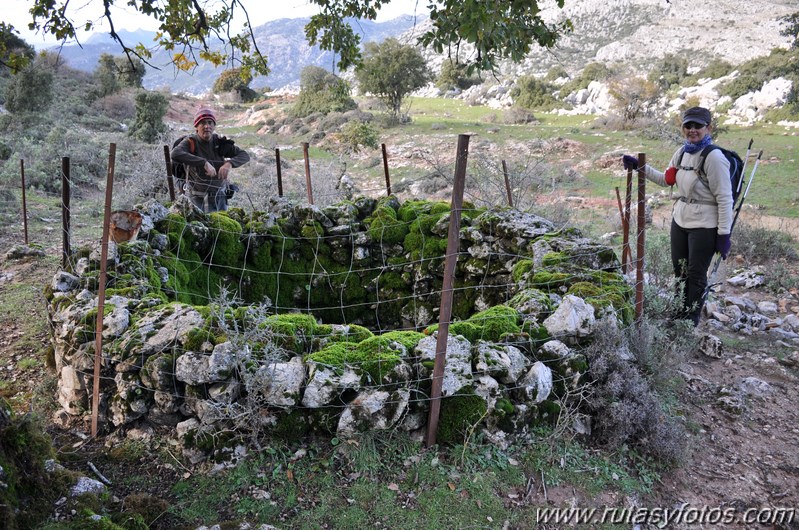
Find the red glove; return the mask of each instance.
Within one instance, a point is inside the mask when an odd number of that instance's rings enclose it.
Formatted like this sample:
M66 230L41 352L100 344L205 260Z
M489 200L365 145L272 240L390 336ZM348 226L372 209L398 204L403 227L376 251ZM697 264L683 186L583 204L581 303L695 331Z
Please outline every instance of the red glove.
M677 167L669 167L665 172L665 183L670 186L672 186L676 183Z

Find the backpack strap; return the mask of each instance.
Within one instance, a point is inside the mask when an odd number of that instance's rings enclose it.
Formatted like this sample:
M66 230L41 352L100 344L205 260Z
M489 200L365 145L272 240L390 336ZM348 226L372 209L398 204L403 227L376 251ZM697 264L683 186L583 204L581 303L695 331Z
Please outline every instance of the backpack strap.
M710 188L706 173L704 170L704 164L708 154L712 151L716 149L720 149L720 147L714 144L710 144L703 149L700 155L697 169L697 173L699 177L702 182L706 187Z
M694 181L689 190L688 197L678 197L677 200L683 202L691 204L700 204L715 205L715 202L693 199L693 190L699 180L709 188L706 176L703 177L704 174L702 169L705 157L709 148L714 146L709 146L704 149L700 155L699 163L699 167L691 167L683 166L682 162L685 154L685 149L681 148L678 166L681 170L692 171L697 174L697 180Z

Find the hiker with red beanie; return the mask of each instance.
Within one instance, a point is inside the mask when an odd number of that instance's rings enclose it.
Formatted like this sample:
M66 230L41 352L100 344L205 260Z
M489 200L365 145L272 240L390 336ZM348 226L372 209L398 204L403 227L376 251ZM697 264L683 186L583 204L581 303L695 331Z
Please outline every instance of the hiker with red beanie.
M675 152L666 171L662 173L648 165L644 167L646 178L661 186L677 186L677 197L673 207L670 234L672 264L683 299L683 308L680 317L688 319L698 326L708 281L707 273L714 254L718 252L725 260L731 248L730 235L733 218L733 196L730 178L730 163L719 148L706 149L713 144L711 114L708 109L701 107L693 107L686 110L682 117L682 133L685 139L683 146ZM624 169L638 169L638 160L633 155L623 155Z
M236 185L229 182L228 177L231 169L239 167L248 162L250 158L248 153L236 146L233 141L215 133L216 117L210 108L202 108L195 113L194 122L195 133L185 137L171 150L171 157L173 161L184 164L187 170L187 192L190 199L195 206L207 212L227 210L227 201L237 189Z

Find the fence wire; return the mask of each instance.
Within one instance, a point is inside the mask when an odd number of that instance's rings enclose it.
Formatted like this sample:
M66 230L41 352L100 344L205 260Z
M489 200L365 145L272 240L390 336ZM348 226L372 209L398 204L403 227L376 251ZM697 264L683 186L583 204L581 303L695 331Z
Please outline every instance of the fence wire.
M272 248L281 248L271 270L263 270L253 264L257 247L247 243L248 233L228 230L224 224L215 224L210 249L204 256L191 249L196 239L192 223L185 223L168 245L175 249L174 258L165 258L163 252L146 245L137 246L141 263L175 263L169 274L183 266L195 290L181 290L178 282L162 289L170 302L191 300L194 306L207 306L215 318L216 326L241 354L234 367L243 382L255 376L246 366L256 357L267 372L286 359L286 350L309 359L323 347L343 340L340 325L356 331L366 326L370 332L346 331L360 338L392 332L424 332L436 323L442 292L431 279L439 279L443 274L445 248L441 248L441 236L419 227L419 218L408 220L398 219L373 236L373 245L360 244L358 231L331 235L313 224L301 234L286 232L279 222L269 238ZM72 186L68 210L59 193L29 192L27 209L31 242L56 252L65 237L73 250L89 244L96 248L102 237L103 191ZM481 268L470 269L468 249L460 246L454 301L469 300L469 313L480 312L482 300L508 300L519 291L520 280L505 265L531 259L530 253L485 250L480 258ZM158 400L188 403L208 396L208 388L192 392L175 378L177 359L190 352L210 354L212 336L188 350L176 331L174 339L161 350L170 354L171 366L164 366L164 373L173 383L172 390L156 389L125 372L101 374L101 389L115 387L128 396L159 394ZM255 221L277 191L276 170L257 175L230 203L231 210L240 209L242 218ZM92 318L86 318L83 328L74 332L77 350L69 361L75 375L88 390L93 384L93 345L96 339ZM135 202L132 191L142 184L126 181L116 184L112 211L151 199L164 204L170 199L165 177L157 176L146 186L148 193ZM0 187L0 229L9 240L21 231L21 193L12 186ZM340 178L314 181L315 206L320 209L353 195ZM357 359L355 342L344 348L347 367L365 373L376 373L369 388L396 389L396 383L383 384L381 361ZM286 333L277 326L264 326L271 316L297 312L315 316L316 324ZM306 196L300 167L295 173L283 171L284 196L290 201L305 202ZM429 375L419 369L424 376L403 382L414 391L408 402L421 405L429 401ZM229 420L250 417L252 411L220 398L213 414ZM587 281L581 274L563 275L546 287L554 297L565 295L573 284ZM244 241L244 255L239 263L214 254L226 240ZM419 252L392 252L398 242L389 238L389 231L415 235ZM119 266L109 271L107 299L123 295L112 288L128 271ZM572 390L581 382L572 377L556 376L553 382L556 387ZM71 253L66 270L80 270L85 253ZM357 189L358 195L385 196L385 185ZM274 284L267 296L253 297L252 284ZM569 254L568 260L574 263L591 262L594 254ZM427 220L446 236L446 216ZM476 322L472 322L479 331L473 341L494 339ZM102 367L113 366L119 359L103 351ZM530 183L528 170L521 175L510 174L511 182ZM465 206L461 214L468 219L476 217L480 211ZM322 250L333 247L341 249L335 262ZM406 189L426 180L428 175L404 181ZM492 188L490 201L503 194L501 181ZM459 310L449 324L463 322L469 315ZM247 308L251 318L231 318L240 308ZM332 174L331 170L312 165L312 174ZM496 232L482 234L487 242L505 236ZM406 294L395 287L399 280L412 287ZM342 400L328 404L330 408L344 409L348 404ZM600 290L605 287L601 275L592 280ZM362 300L351 295L355 289L366 291ZM296 245L307 251L302 255L291 251ZM523 387L511 385L504 389L510 393ZM305 261L305 268L297 269L297 259ZM365 248L380 255L362 255ZM500 170L490 178L505 178ZM257 392L250 388L253 401L258 399ZM69 220L66 234L62 216ZM512 192L519 199L519 185ZM299 400L293 408L304 409ZM391 307L391 315L380 311ZM421 366L423 360L410 358ZM578 347L574 355L583 355Z

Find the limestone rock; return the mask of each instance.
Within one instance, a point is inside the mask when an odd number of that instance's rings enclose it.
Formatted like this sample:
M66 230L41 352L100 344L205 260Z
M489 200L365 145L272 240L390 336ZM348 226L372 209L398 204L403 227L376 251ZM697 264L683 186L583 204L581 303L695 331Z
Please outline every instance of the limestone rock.
M300 401L302 386L305 380L305 367L301 358L295 357L288 362L282 363L274 363L259 367L248 383L248 388L262 397L265 403L272 406L285 407L296 406Z
M561 303L552 315L542 322L544 326L552 337L585 337L589 335L593 332L596 320L594 314L594 308L582 299L572 295L568 295L563 298Z
M410 394L407 390L399 390L392 392L370 389L362 392L352 401L348 404L340 417L336 432L338 436L351 436L358 432L389 429L397 425L407 408Z
M714 358L721 358L723 354L723 344L719 337L708 333L701 335L698 348L703 355Z
M447 336L446 359L442 384L442 397L455 395L462 388L471 385L472 381L471 346L470 342L463 337ZM431 336L424 337L415 348L419 364L417 368L426 377L432 376L432 368L424 369L422 362L435 360L437 343L437 333Z
M329 404L346 389L356 390L360 390L360 376L349 367L344 368L342 373L338 370L313 362L308 362L308 382L303 395L302 405L309 408L318 408Z
M553 388L553 381L552 370L538 360L531 368L519 383L518 387L515 391L520 397L521 401L531 402L535 404L542 402L548 398Z
M516 347L509 345L501 345L480 341L474 346L475 354L475 372L488 375L496 379L505 384L513 384L524 374L526 367L526 358L522 352Z

